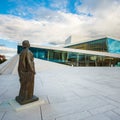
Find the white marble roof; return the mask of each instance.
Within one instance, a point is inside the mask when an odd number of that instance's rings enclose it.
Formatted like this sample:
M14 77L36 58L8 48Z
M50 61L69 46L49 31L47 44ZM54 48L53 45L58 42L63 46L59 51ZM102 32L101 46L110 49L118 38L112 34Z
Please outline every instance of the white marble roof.
M36 104L36 106L32 105L27 107L21 106L24 108L19 111L15 111L14 107L9 103L18 95L19 91L19 78L17 74L17 70L18 56L16 55L4 65L0 65L0 69L5 68L3 73L0 76L0 120L120 120L120 67L72 67L51 62L35 59L36 70L35 81L35 85L34 94L39 97L40 101L44 101L44 103Z

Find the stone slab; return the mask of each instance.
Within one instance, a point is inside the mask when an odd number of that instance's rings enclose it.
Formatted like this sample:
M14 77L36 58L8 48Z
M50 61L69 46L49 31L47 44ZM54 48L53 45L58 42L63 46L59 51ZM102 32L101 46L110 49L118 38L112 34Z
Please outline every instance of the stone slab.
M39 106L46 103L45 102L45 101L41 99L39 99L39 100L28 104L22 105L20 105L17 101L13 99L14 100L10 100L9 103L13 108L16 112L27 109L37 106Z
M56 118L56 120L79 120L87 118L91 116L91 114L89 112L85 111L83 112L71 114L68 114L68 115Z
M116 106L110 105L103 105L105 106L96 107L98 108L90 109L89 111L92 115L100 113L104 113L105 112L110 111L116 108Z

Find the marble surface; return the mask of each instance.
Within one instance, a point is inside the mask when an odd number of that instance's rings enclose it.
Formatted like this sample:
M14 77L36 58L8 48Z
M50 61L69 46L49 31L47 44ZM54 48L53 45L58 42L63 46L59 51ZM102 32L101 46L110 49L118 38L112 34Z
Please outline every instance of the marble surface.
M19 79L17 74L12 74L13 72L9 72L9 74L4 74L0 75L0 120L56 120L120 120L120 67L70 67L63 65L61 65L50 62L38 60L35 60L37 66L35 78L35 87L34 94L44 101L44 104L38 104L34 105L34 104L27 108L16 111L10 103L9 101L13 100L18 94L19 90ZM14 68L14 73L15 73L16 68Z

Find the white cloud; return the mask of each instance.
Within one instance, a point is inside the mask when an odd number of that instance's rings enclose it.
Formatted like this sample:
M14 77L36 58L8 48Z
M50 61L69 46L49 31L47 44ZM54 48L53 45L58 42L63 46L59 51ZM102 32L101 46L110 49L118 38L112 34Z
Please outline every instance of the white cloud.
M0 53L1 55L5 55L6 59L8 59L17 54L17 50L12 48L9 48L4 46L0 46Z
M94 0L88 0L90 1L86 0L80 0L82 1L82 5L79 5L75 7L78 8L79 13L80 12L88 13L92 13L94 15L99 15L99 13L103 13L107 10L111 9L113 6L118 5L120 4L120 0L102 0L98 1Z
M79 32L84 34L81 26L86 22L84 21L88 22L87 18L84 18L77 15L62 13L64 12L59 12L55 13L58 14L55 16L53 15L54 18L58 17L58 19L54 19L49 21L49 19L45 20L46 19L38 20L25 20L21 18L17 17L10 16L4 15L0 15L0 22L1 20L0 27L0 35L2 38L6 38L14 40L19 41L26 39L28 39L32 42L36 42L40 44L41 43L54 41L60 43L58 42L62 42L66 39L65 38L72 34L79 34Z
M84 13L89 14L89 13L93 15L92 18L93 22L94 21L89 27L89 33L93 32L94 33L100 34L103 35L116 37L120 39L119 30L120 32L120 19L119 21L120 17L120 13L119 15L120 7L120 0L102 0L98 1L94 0L83 0L83 4L80 6L76 6L78 10L80 13ZM93 34L90 34L90 35L91 36Z
M66 7L67 9L67 5L69 1L67 0L52 0L50 4L50 8L51 6L52 8L61 10L62 12L66 12L67 11Z
M41 7L35 11L31 10L31 14L35 13L34 14L34 19L28 20L18 17L7 15L0 15L0 38L5 38L21 42L21 40L27 39L31 41L29 42L40 44L48 42L56 42L61 43L70 35L74 35L78 36L79 40L74 40L73 42L77 42L80 40L85 40L83 39L89 38L91 39L96 37L99 36L99 37L104 35L109 36L116 37L120 40L120 33L119 35L120 27L120 13L119 15L120 7L120 1L118 0L103 0L99 1L93 0L84 0L82 5L80 6L76 6L77 10L81 13L82 12L86 13L90 13L94 16L89 16L81 14L80 15L69 13L62 12L58 11L53 11L45 8L41 8Z

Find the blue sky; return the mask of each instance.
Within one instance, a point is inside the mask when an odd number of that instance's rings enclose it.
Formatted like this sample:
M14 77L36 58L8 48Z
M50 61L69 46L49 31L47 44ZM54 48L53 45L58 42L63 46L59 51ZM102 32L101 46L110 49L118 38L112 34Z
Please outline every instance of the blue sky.
M107 36L111 36L120 39L119 30L120 32L120 13L119 15L120 7L120 0L99 0L101 1L93 0L1 0L0 3L0 45L4 45L3 44L7 47L16 48L18 42L22 42L22 40L27 39L32 43L36 44L43 45L51 43L60 44L64 44L65 39L67 39L70 35L75 36L72 42L78 42L82 40L83 41L89 39L93 39L97 37Z
M45 8L49 10L56 11L63 11L68 13L77 14L77 12L75 6L76 4L79 5L81 4L81 1L77 0L73 0L61 1L61 3L56 4L57 1L53 0L26 0L28 1L24 0L23 1L21 0L2 0L0 4L0 14L3 15L11 15L16 16L21 18L31 20L29 19L34 19L34 15L35 15L33 11L34 9L34 11L40 8L41 6L41 8ZM4 46L15 48L17 44L16 42L7 40L5 39L0 39L0 44L2 45L6 45Z
M75 14L77 13L76 6L76 5L80 5L83 3L79 0L61 0L61 2L59 2L58 1L59 0L2 0L0 6L0 13L3 14L10 14L21 17L30 19L30 18L32 19L33 18L33 14L31 13L30 9L35 10L41 8L39 7L43 7L54 11L60 11L58 10L68 12ZM57 5L57 1L59 3ZM25 14L22 13L25 12Z
M0 39L0 46L6 46L12 48L16 48L17 44L17 42L13 41L6 40L2 39Z

